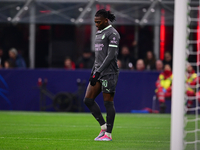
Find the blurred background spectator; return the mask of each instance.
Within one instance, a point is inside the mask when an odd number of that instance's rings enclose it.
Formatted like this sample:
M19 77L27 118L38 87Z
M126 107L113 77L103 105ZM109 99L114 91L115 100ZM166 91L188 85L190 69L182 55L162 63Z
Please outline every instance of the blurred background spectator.
M186 93L188 97L196 96L195 95L199 92L196 90L197 78L198 80L197 75L195 72L195 71L191 65L191 64L188 63L187 66L186 82ZM187 103L187 107L190 108L194 105L193 104L194 99L188 99Z
M13 63L14 65L15 63L15 67L18 68L26 68L26 64L23 58L18 52L15 48L11 48L9 51L9 61Z
M126 46L122 46L121 51L121 55L119 56L119 60L120 60L122 65L121 69L133 70L135 65L135 61L133 57L131 57L129 48Z
M166 66L164 65L169 64L172 69L172 56L170 52L168 51L166 51L164 55L163 65Z
M14 61L10 60L6 60L4 63L4 67L5 69L9 69L16 68L16 65Z
M144 71L145 69L145 65L143 60L142 59L138 59L136 63L136 70L139 71Z
M88 48L87 48L83 51L82 56L79 57L76 64L77 68L91 69L93 66L94 62L94 58L92 53L90 49Z
M156 60L155 68L156 66L155 70L158 71L163 71L163 62L160 60Z
M118 59L117 62L117 64L120 70L122 68L122 64L121 60Z
M173 77L171 68L169 64L166 64L164 67L164 71L161 73L160 73L156 82L156 88L155 92L159 102L160 109L160 113L165 113L166 107L165 100L166 98L170 98L171 97L172 83L172 79Z
M76 66L75 68L75 63L72 61L70 57L66 57L64 61L64 68L68 70L75 70Z
M3 49L0 47L0 68L3 68L4 66L5 58L6 60Z
M146 54L146 56L144 60L146 70L154 70L155 68L155 64L156 60L154 55L152 51L147 51Z

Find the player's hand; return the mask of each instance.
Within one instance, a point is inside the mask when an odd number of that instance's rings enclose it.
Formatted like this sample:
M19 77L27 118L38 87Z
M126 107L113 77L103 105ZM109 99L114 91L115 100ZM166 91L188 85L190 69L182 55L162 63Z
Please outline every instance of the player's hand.
M95 86L98 79L100 75L100 74L101 73L97 72L92 76L90 78L90 84L91 86Z

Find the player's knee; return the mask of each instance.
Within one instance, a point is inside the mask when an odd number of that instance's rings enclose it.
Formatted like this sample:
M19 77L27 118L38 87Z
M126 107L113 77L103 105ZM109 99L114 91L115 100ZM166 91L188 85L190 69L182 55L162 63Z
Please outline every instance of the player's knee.
M86 98L84 98L83 102L84 102L86 106L92 106L94 103L94 99Z
M107 107L114 106L114 102L112 101L104 101L104 106Z

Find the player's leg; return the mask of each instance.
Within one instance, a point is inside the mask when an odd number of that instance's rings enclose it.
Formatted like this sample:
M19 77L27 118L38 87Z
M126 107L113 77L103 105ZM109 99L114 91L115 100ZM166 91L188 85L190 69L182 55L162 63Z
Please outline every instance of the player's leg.
M84 101L84 102L91 112L92 114L99 123L101 127L102 130L99 136L102 135L104 135L106 128L107 128L106 125L105 121L103 117L100 109L98 105L94 100L99 94L101 91L101 83L97 82L95 86L91 86L89 83L88 85L85 96Z
M112 139L111 135L114 123L115 115L116 111L115 113L114 101L113 103L114 96L114 93L103 93L104 103L106 109L107 115L106 117L107 129L105 133L108 137Z
M112 136L111 135L114 123L115 115L115 109L113 99L114 101L115 90L118 78L118 75L116 75L112 74L114 75L109 75L105 76L101 81L102 83L102 89L103 93L104 103L106 110L107 114L106 119L107 125L107 129L104 136L99 139L99 140L104 141L110 141L112 140Z

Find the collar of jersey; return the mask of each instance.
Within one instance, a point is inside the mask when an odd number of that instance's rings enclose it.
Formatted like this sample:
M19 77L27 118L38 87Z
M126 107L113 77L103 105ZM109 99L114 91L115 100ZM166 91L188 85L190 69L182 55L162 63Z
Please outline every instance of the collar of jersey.
M111 27L113 26L111 25L108 26L102 30L98 32L100 33L105 30L106 30Z

